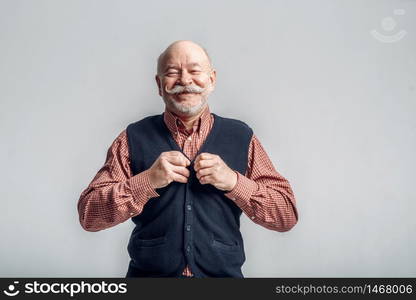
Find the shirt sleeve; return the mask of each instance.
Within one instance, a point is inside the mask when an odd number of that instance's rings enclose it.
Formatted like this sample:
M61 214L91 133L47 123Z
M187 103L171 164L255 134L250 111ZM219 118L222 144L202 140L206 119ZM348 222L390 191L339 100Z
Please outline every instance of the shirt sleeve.
M280 174L275 169L267 154L256 136L254 134L249 145L248 164L245 176L236 171L237 175L237 182L233 190L225 194L229 198L235 202L252 221L268 229L282 232L290 230L298 221L298 215L295 197L289 182Z
M78 202L78 210L80 223L83 228L88 231L99 231L117 225L142 212L144 206L150 198L160 196L151 185L149 179L148 170L142 172L132 177L126 131L124 129L114 141L108 150L106 160L104 166L100 169L86 189L82 192Z

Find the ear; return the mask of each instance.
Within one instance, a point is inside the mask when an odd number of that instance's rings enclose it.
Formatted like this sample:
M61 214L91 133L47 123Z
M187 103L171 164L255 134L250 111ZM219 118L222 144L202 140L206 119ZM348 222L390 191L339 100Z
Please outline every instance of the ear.
M217 82L217 72L214 68L213 70L212 68L211 73L209 76L209 79L211 82L212 87L215 87L215 83Z
M159 78L159 74L158 76L156 73L155 78L158 88L158 92L161 97L162 95L162 88L161 79Z
M212 89L214 89L216 82L216 70L214 69L212 69L210 73L210 80L212 87Z

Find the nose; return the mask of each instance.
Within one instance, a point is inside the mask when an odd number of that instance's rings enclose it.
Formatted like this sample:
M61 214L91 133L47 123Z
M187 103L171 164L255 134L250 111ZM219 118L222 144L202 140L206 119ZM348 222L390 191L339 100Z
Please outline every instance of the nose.
M189 73L185 72L182 72L180 77L178 78L178 82L179 84L184 86L192 84L192 79Z

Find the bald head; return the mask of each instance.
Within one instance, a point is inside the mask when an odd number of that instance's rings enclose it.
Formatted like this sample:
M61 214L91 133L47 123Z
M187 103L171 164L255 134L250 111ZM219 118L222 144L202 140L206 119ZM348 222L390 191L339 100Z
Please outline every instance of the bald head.
M201 46L194 42L189 40L179 40L170 44L159 56L157 62L157 73L160 74L162 73L164 68L169 61L170 60L174 60L178 58L182 58L186 56L191 56L197 59L201 65L204 65L207 69L212 70L212 63L209 55L206 50Z

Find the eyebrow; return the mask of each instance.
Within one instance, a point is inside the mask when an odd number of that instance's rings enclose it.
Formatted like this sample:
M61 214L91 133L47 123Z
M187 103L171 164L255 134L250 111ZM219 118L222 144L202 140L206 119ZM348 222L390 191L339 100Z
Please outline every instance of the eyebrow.
M172 64L168 64L168 66L167 64L164 70L165 72L170 69L178 69L177 65ZM200 64L196 63L190 63L186 65L189 67L197 67L202 68L202 66Z

